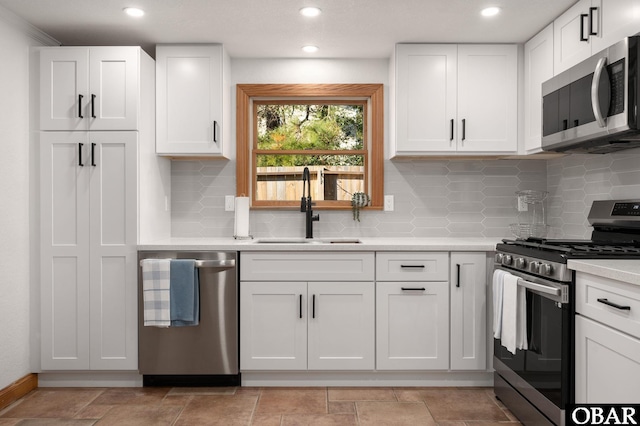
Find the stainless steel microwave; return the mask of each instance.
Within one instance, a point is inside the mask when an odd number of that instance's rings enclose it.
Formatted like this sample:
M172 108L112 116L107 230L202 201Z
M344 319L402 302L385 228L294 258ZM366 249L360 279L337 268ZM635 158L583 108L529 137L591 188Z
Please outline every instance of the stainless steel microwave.
M607 153L624 149L640 147L640 131L638 125L638 104L640 96L639 72L640 36L633 36L624 39L543 83L542 88L542 149L546 151L564 152Z

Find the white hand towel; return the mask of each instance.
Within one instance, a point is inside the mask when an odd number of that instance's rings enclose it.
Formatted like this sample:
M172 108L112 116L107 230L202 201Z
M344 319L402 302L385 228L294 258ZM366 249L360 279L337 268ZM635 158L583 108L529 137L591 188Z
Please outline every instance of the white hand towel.
M169 327L171 323L170 310L170 259L143 259L142 264L144 322L144 326Z
M504 275L503 284L503 298L501 344L514 355L516 351L517 332L518 316L518 299L517 295L518 291L518 277L508 273Z
M503 306L503 280L506 272L496 268L493 275L492 285L493 297L493 334L495 339L500 339L501 337Z

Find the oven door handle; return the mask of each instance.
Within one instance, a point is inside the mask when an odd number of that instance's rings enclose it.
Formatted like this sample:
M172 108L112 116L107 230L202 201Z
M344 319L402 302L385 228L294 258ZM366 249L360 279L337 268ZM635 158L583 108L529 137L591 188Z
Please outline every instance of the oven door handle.
M519 285L528 289L534 290L539 292L556 296L561 296L561 289L540 284L527 281L519 277L518 281L518 285Z

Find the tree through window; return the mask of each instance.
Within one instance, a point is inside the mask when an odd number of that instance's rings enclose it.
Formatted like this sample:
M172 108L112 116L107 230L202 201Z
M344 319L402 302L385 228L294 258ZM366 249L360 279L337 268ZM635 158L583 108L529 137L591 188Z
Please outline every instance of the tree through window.
M302 193L302 169L310 167L312 196L318 208L350 208L352 193L363 192L369 194L374 208L382 207L383 180L382 163L383 142L382 119L382 85L238 85L237 164L238 194L251 194L252 207L298 207Z

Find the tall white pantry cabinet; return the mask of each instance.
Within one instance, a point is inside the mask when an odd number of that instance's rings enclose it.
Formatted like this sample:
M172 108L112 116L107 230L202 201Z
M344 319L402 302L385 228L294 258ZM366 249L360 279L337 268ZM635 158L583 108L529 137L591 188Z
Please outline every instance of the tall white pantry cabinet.
M169 232L168 189L170 168L169 160L155 157L155 67L153 59L138 47L51 47L39 51L40 142L41 328L41 370L137 370L137 245L139 240Z

